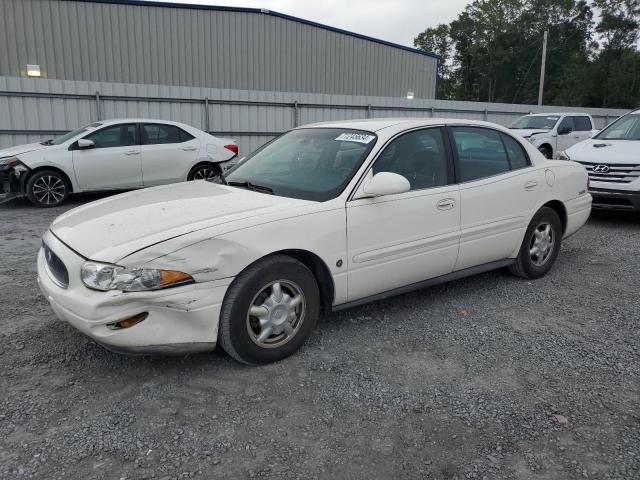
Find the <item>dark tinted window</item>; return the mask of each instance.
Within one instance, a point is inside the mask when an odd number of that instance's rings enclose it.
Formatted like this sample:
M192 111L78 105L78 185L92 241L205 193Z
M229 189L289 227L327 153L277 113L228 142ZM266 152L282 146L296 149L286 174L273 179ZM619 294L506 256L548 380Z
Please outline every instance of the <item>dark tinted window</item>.
M85 138L94 142L96 148L110 148L136 145L136 124L121 124L119 125L110 126L88 135Z
M588 131L592 130L592 126L589 117L585 116L575 116L577 117L573 117L575 127L575 131Z
M141 134L143 145L180 143L185 142L194 138L193 136L176 126L163 124L143 124Z
M567 127L569 127L571 131L575 131L575 127L573 117L564 117L558 127L558 131L561 131Z
M524 149L521 144L510 136L505 134L501 134L507 153L511 166L512 170L523 168L528 166L528 158Z
M501 174L510 170L509 162L505 148L498 132L493 130L476 127L452 127L451 129L459 161L461 181L465 182Z
M417 190L448 185L448 165L442 129L438 128L430 128L405 134L394 140L386 147L382 154L376 161L373 167L373 173L386 172L396 173L403 176L409 180L412 190Z

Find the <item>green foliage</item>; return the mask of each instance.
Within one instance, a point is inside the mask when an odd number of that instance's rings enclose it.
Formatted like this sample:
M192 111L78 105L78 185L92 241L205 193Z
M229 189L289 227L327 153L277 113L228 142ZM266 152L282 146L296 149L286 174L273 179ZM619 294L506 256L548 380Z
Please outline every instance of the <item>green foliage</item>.
M427 29L415 38L414 44L417 48L438 53L444 59L439 68L440 82L439 98L512 103L536 103L542 54L542 37L545 30L549 31L544 100L548 104L586 106L633 107L640 104L640 53L637 48L640 16L640 0L594 0L590 5L584 0L475 0L449 24Z

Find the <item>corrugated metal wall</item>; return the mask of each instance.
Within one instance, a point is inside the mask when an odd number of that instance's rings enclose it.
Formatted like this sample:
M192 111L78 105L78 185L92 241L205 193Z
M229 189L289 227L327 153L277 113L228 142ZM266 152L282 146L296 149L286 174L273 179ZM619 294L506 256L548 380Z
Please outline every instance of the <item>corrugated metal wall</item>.
M182 87L0 77L0 146L4 147L46 139L99 119L129 117L144 117L180 121L222 136L234 138L239 142L241 154L247 154L277 134L303 124L322 121L374 117L432 117L478 119L508 125L521 115L531 112L576 111L592 113L599 129L626 111L609 109L587 109L570 107L480 103L431 100L412 100L383 97L214 89L194 87Z
M26 76L26 64L39 64L46 78L145 84L173 85L255 90L390 96L404 97L411 90L419 98L434 98L436 83L436 58L371 41L267 13L84 2L64 0L0 0L0 76Z

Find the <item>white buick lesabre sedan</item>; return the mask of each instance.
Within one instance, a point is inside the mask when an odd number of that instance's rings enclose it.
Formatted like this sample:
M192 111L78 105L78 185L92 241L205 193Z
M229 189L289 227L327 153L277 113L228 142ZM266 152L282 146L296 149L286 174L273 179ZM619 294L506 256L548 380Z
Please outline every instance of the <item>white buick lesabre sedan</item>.
M56 314L107 348L123 352L180 352L213 349L218 342L234 359L251 364L272 362L292 354L304 343L321 313L349 307L429 285L503 267L531 280L547 274L557 257L563 239L580 229L592 210L585 168L573 162L546 160L535 147L498 126L483 122L429 119L371 119L310 125L292 130L257 150L224 175L221 185L204 181L176 184L122 194L73 209L56 219L44 236L38 259L38 281Z
M0 203L25 196L37 207L54 207L64 203L69 194L96 191L133 189L188 180L211 179L230 167L238 153L238 148L234 140L215 137L189 125L171 121L128 118L130 119L99 121L43 142L23 145L0 151Z

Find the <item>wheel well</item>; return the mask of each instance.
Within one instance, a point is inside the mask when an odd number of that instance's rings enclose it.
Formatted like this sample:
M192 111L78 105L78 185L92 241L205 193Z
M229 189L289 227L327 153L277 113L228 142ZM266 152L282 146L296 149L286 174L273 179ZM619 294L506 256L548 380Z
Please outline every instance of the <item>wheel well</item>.
M216 169L220 172L222 171L220 167L217 163L206 161L201 161L196 164L189 170L188 175L189 177L193 171L197 168L201 166L206 165L210 166Z
M560 219L562 226L563 233L565 233L568 219L567 218L567 214L566 209L562 202L557 200L553 200L548 202L542 206L548 207L554 210L558 215Z
M544 143L537 148L540 149L544 148L548 149L551 152L553 152L553 149L551 145L547 143Z
M41 167L37 167L30 171L24 181L23 187L26 192L26 187L27 183L32 176L37 173L41 171L48 170L54 171L62 175L66 182L69 192L73 192L73 186L67 174L59 168L51 166L43 166Z
M274 253L287 255L303 263L313 274L317 281L320 292L322 313L329 313L333 304L335 290L332 276L327 266L321 258L309 251L296 249L291 249L279 251Z

